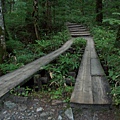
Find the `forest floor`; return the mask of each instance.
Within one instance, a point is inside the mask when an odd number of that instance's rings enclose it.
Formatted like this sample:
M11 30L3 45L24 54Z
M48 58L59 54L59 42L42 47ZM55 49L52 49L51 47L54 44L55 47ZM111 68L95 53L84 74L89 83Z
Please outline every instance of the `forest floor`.
M83 109L77 108L75 107L71 109L69 103L63 103L62 100L49 100L51 99L47 96L42 96L41 98L35 97L23 97L10 95L4 102L2 106L0 106L0 120L120 120L120 109L114 107L110 110L103 110Z

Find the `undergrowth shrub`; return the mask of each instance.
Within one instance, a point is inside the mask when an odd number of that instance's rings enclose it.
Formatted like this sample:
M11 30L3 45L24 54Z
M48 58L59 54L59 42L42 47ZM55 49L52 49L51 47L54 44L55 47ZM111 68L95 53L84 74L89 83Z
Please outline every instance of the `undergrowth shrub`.
M116 32L107 28L101 27L97 27L99 26L92 28L92 32L94 36L95 44L97 50L99 54L100 59L104 61L105 61L105 63L108 67L108 79L111 86L111 93L113 96L114 103L117 105L120 104L120 86L119 88L120 84L120 49L116 48L115 45L116 36Z
M68 75L69 72L74 72L72 71L77 72L75 71L79 69L77 68L79 68L82 55L80 52L83 48L84 46L85 48L86 41L80 38L76 38L71 48L71 52L73 53L67 52L62 55L61 55L57 58L55 63L52 63L45 66L42 68L44 69L48 71L49 71L51 78L50 83L49 81L48 88L47 86L49 92L50 92L52 99L57 99L63 97L64 92L65 93L69 94L65 96L66 98L65 100L68 102L70 99L71 92L73 91L73 87L71 86L66 86L65 78L69 78L75 82L74 78Z

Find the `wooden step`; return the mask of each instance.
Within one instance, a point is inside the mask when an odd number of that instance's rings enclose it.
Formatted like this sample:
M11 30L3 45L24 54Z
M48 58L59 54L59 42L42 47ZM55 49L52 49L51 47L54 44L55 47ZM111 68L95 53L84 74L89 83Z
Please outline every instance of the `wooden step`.
M71 34L72 37L76 37L85 36L90 36L90 34L88 33L83 33L79 34Z
M86 28L82 27L80 28L69 28L69 31L75 30L79 30L77 31L82 30L84 30L82 31L87 30Z
M79 31L75 32L73 32L73 31L69 33L74 34L90 34L90 32L88 31L81 31L77 32Z
M76 23L66 22L66 25L78 25L80 24Z
M68 28L73 28L84 27L83 25L79 25L75 24L77 25L67 25Z
M76 32L87 31L87 29L69 29L70 32Z
M87 29L83 26L77 26L79 27L72 26L68 26L69 29Z

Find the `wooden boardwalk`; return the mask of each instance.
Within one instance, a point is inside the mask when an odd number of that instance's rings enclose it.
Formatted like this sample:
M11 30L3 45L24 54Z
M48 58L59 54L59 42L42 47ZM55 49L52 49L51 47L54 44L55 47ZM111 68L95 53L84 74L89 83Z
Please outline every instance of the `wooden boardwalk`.
M79 70L76 80L76 81L75 85L74 90L71 97L71 103L75 103L83 105L110 105L111 103L111 99L108 93L110 92L110 90L109 85L107 81L106 76L102 67L100 61L96 52L93 39L90 35L89 31L83 26L75 24L68 23L67 25L72 37L81 37L87 40L87 43L82 60Z
M22 83L27 81L27 79L34 75L37 72L41 69L41 67L49 63L57 57L68 49L69 49L73 42L73 39L72 39L68 41L62 46L62 47L49 54L38 59L24 66L17 70L15 70L15 71L5 75L1 77L0 78L0 99L3 96L13 88L20 84L22 84Z

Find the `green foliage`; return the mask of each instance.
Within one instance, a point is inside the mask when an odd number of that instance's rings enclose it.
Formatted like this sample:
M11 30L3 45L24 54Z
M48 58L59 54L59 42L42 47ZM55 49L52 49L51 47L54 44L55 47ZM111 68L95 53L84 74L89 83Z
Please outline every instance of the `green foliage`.
M75 52L73 53L75 54L67 52L62 55L61 55L57 58L55 63L49 64L43 67L43 69L47 70L48 71L49 71L51 78L51 80L49 82L48 87L47 87L49 92L50 92L51 99L59 99L64 98L64 102L68 102L70 101L70 97L73 90L73 87L71 86L67 86L65 82L65 78L70 78L72 82L73 80L74 82L74 78L68 75L68 72L72 71L76 71L76 69L78 69L80 65L80 60L81 56L82 56L80 52L81 50L81 48L85 47L85 42L86 44L85 40L78 38L80 39L75 39L74 45L72 47L71 52Z
M5 64L0 64L0 68L4 74L5 74L19 68L24 64L17 64L9 63L11 64L3 63Z
M116 12L112 14L115 15L115 18L107 18L103 20L103 22L108 23L111 25L120 25L120 19L119 21L120 13Z
M37 43L33 45L35 46L34 49L35 47L35 52L38 53L41 51L42 52L46 53L56 50L54 49L59 49L57 48L61 47L62 44L64 44L64 42L68 40L69 36L68 32L65 30L61 31L63 32L58 32L55 36L54 34L52 38L48 40L47 39L43 40L45 39L41 40L36 40Z
M7 49L11 51L11 52L17 50L22 50L24 48L24 44L21 42L17 40L8 40L7 42L6 40L6 45Z
M116 48L115 47L114 45L116 38L115 34L116 32L112 30L101 27L100 27L96 26L98 27L93 28L92 33L93 31L94 37L96 48L99 54L99 56L101 60L101 61L105 61L105 65L108 66L109 70L108 71L108 76L109 82L111 86L112 91L111 92L111 93L113 96L114 101L116 105L120 104L120 96L119 98L120 92L119 93L120 89L119 87L120 83L120 49Z
M113 94L113 98L116 105L119 105L120 103L120 86L116 86L118 87L114 87L111 92Z
M73 46L80 46L77 48L82 48L86 46L86 40L82 38L76 38L73 44Z
M28 97L33 90L27 86L25 87L21 87L19 86L15 88L10 91L10 93L16 96L19 96Z

